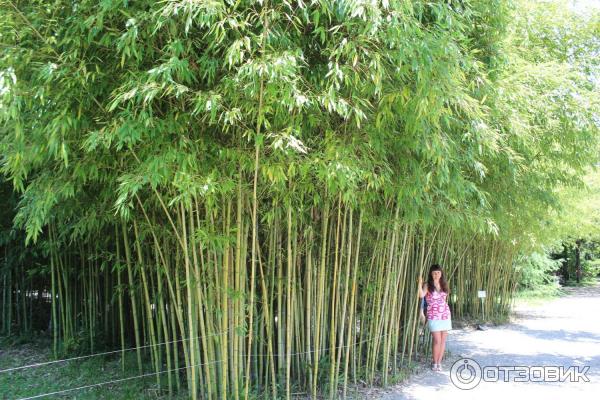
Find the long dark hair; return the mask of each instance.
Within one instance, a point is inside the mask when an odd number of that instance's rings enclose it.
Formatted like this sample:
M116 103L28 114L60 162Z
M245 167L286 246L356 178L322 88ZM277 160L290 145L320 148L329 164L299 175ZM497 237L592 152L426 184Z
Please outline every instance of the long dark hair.
M432 272L437 271L441 271L440 284L441 290L446 293L448 294L449 292L449 288L445 278L445 275L443 271L441 266L438 264L432 264L429 271L427 285L428 283L428 291L432 294L435 290L434 282L432 276Z

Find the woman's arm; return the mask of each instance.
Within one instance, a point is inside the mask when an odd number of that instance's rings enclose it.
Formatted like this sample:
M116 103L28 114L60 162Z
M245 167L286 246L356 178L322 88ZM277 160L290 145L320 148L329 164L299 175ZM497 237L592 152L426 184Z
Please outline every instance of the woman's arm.
M418 280L418 294L419 298L423 298L426 294L427 293L426 284L424 284L421 277L419 277Z

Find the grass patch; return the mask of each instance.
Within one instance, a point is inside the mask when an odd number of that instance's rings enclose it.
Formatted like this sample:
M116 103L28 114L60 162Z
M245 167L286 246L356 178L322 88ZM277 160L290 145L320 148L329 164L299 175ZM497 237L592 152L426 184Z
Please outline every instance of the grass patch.
M565 281L565 286L568 287L591 287L597 285L599 282L599 278L593 277L583 277L579 283L577 283L576 279L571 279L566 282Z
M18 399L126 378L139 376L134 353L130 351L125 360L125 372L122 372L120 355L113 357L93 357L81 360L70 361L19 370L0 373L0 399ZM61 395L53 396L47 398L108 399L113 400L138 399L167 399L166 373L160 376L165 384L160 388L158 387L155 376L133 379L122 382L107 384L95 387L71 391ZM0 337L0 370L49 361L52 361L50 340L46 338L29 339ZM151 372L151 362L146 362L147 369L145 373ZM173 398L183 399L187 397L181 395Z
M516 292L515 296L515 300L517 303L532 304L538 304L545 301L554 299L559 297L565 294L563 288L556 282L549 283L551 284L537 286L535 287L522 289Z

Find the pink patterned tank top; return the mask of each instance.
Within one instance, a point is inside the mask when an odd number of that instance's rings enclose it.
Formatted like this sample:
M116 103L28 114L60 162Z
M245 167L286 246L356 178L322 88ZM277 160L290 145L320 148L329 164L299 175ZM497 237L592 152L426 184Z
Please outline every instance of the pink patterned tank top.
M425 297L427 304L427 320L445 320L450 319L450 310L446 301L447 293L434 291L432 294L428 291Z

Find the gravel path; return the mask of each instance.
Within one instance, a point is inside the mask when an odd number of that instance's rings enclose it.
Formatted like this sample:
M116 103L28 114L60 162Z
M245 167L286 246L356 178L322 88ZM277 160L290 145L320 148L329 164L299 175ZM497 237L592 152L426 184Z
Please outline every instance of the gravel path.
M505 400L530 399L563 399L568 396L591 399L600 398L600 282L593 287L581 288L568 288L565 296L537 305L521 305L515 309L515 316L510 324L490 328L486 331L466 330L456 330L449 334L447 346L452 355L443 362L444 372L426 371L393 388L391 392L378 398L382 400L426 399L501 399ZM483 380L472 390L462 390L454 386L450 378L450 371L453 363L463 357L474 359L481 367L508 366L575 366L582 369L589 365L586 375L590 382L514 382L514 372L509 373L509 382L503 382L501 373L499 382L488 382ZM474 375L465 374L465 381Z

